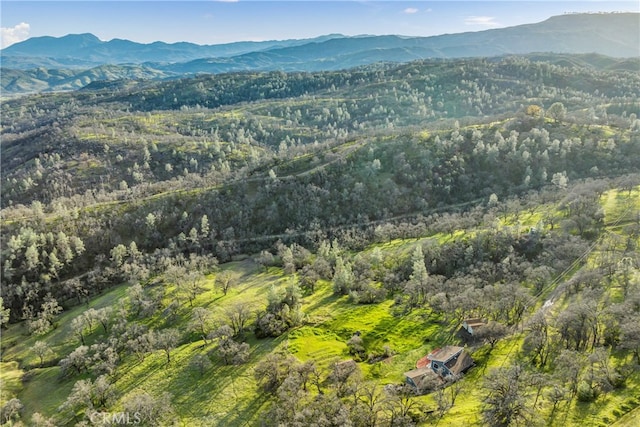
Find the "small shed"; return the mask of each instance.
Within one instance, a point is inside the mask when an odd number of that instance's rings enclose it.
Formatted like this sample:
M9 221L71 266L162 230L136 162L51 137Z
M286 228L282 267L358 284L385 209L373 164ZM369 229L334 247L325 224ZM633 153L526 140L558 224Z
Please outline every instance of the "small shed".
M470 319L465 319L462 324L462 326L469 334L473 336L478 330L487 324L483 319L479 318L468 318Z

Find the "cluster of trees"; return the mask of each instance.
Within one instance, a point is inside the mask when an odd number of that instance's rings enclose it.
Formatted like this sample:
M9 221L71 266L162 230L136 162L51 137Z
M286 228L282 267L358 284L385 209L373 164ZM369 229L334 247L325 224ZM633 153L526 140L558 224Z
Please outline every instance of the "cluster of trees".
M153 353L160 353L168 366L173 363L172 353L176 347L189 340L204 340L203 352L199 352L189 362L190 367L202 375L215 364L245 364L250 354L249 345L244 341L249 321L256 315L248 304L241 302L229 306L222 312L192 305L193 280L188 271L194 271L201 276L215 266L215 259L193 254L188 258L179 257L163 259L167 267L162 277L165 286L133 284L126 290L126 298L117 305L87 309L69 322L69 336L78 346L68 354L58 359L48 341L43 339L35 342L32 350L38 361L37 367L59 364L61 377L65 380L79 377L72 390L53 420L36 413L33 422L54 424L93 420L107 417L121 397L115 384L122 374L121 366L134 360L140 363ZM126 398L122 404L133 413L138 412L144 426L170 421L175 415L172 408L170 395L154 396L144 393ZM17 399L3 409L7 420L17 418L23 404ZM234 281L227 274L219 273L217 282L223 282L220 292L228 291ZM186 327L178 328L173 324L182 317L190 318ZM158 326L148 326L149 318L162 318L165 322ZM59 309L52 313L47 312L50 328ZM167 302L166 296L171 296L171 302ZM36 334L43 333L35 329Z
M295 281L291 281L285 286L284 291L279 291L272 287L267 297L267 305L265 311L259 314L255 326L255 333L258 338L269 337L277 337L292 327L300 325L304 319L304 315L300 309L302 293L298 285Z
M445 411L453 406L459 392L459 388L439 389L438 398L438 411L434 412L427 409L423 403L418 400L413 390L407 386L397 385L381 386L378 382L365 380L358 366L353 360L332 363L327 374L312 361L300 362L295 357L282 353L275 353L268 356L256 366L255 376L260 388L273 396L273 404L265 419L267 425L334 425L358 427L387 426L414 426L427 420L429 416L435 419Z
M5 291L5 299L10 306L18 296L26 309L33 311L34 307L29 307L34 300L40 300L45 293L51 292L51 288L59 284L61 278L69 275L80 270L76 264L77 260L85 251L85 246L81 238L74 236L68 236L64 231L54 232L37 232L32 228L27 226L22 228L6 242L6 249L3 266L3 277L6 282L16 284Z
M520 349L520 359L511 365L491 371L484 381L485 397L484 421L489 425L513 425L533 423L543 407L552 421L560 408L568 408L573 400L585 403L594 402L602 396L625 388L631 376L636 375L640 365L638 332L640 283L628 279L629 268L637 268L639 260L636 247L637 233L632 225L626 238L616 233L601 234L598 240L598 254L552 293L549 301L523 321L523 343Z
M111 414L108 409L117 401L117 392L113 383L105 376L100 376L94 381L89 379L76 381L68 398L59 408L60 414L66 416L66 420L77 421L83 418L77 415L83 412L85 420L94 425L101 423L108 423L119 424L117 413ZM124 402L122 414L127 414L120 422L125 423L132 423L149 426L175 422L175 416L171 402L171 393L164 393L159 396L152 396L144 392L133 395ZM41 414L35 413L32 417L32 422L40 421ZM44 419L45 422L52 423L52 419Z

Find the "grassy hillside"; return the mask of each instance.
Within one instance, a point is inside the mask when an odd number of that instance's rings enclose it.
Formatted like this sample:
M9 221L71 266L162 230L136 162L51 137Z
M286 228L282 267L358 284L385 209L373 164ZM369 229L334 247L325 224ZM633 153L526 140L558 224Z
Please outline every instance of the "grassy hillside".
M218 357L212 357L213 364L200 374L188 364L194 357L216 347L214 340L206 343L186 330L195 306L210 309L217 322L222 322L227 308L240 301L256 309L265 306L265 298L271 288L281 289L296 278L296 274L285 274L280 267L263 268L250 258L221 265L221 270L207 277L192 307L183 304L171 320L162 309L152 316L132 321L159 328L172 327L181 331L181 341L171 353L170 364L162 351L152 351L141 360L133 355L123 357L116 372L111 376L117 397L110 410L117 411L128 397L142 391L156 395L168 390L172 395L173 418L190 425L256 425L273 400L260 389L254 376L255 367L269 354L284 352L302 361L314 361L322 377L328 375L332 362L350 359L347 343L356 331L360 332L367 354L383 354L385 345L391 348L393 355L380 361L358 363L363 378L381 385L403 383L403 372L413 368L415 361L436 347L461 343L456 333L460 325L445 314L435 314L431 308L415 308L408 312L390 298L374 304L356 305L346 296L335 295L330 282L322 280L316 286L316 292L302 296L301 310L305 315L303 322L277 338L256 339L251 332L251 319L244 338L250 346L250 355L245 364L226 366ZM3 334L3 402L16 395L24 404L22 418L28 420L36 411L64 423L71 421L69 415L58 411L75 383L84 376L61 377L58 361L80 344L71 331L70 322L91 308L128 306L127 285L122 285L57 317L55 329L42 336L27 336L24 324L11 325ZM493 348L488 344L476 343L467 346L477 363L460 382L461 392L453 407L437 422L441 425L482 425L483 384L488 373L525 358L522 328L516 328ZM559 407L552 416L550 403L542 397L534 410L552 425L608 425L638 405L637 395L640 391L640 375L635 371L627 377L624 387L602 395L593 403L582 403L574 399ZM629 192L612 190L602 195L606 228L577 267L583 269L602 249L602 243L609 233L633 238L623 226L631 221L640 207L640 187ZM480 223L479 228L457 230L450 236L437 235L390 241L371 246L364 253L376 251L387 264L413 251L417 245L440 244L465 238L492 225ZM236 282L226 296L214 285L216 276L228 271ZM42 368L32 350L36 341L46 342L52 351L46 356ZM547 315L552 319L557 308L571 303L577 296L565 292L554 295L557 303ZM104 333L97 324L86 337L88 345L106 340ZM428 412L437 408L433 395L415 398ZM560 211L559 204L535 208L527 213L531 219L552 209ZM613 364L625 364L632 356L617 352L611 355ZM556 279L553 290L572 280L575 270ZM617 288L614 283L606 287L605 294L616 300ZM538 309L544 301L540 298L530 301L530 310ZM163 306L169 305L172 290L168 287ZM387 412L380 410L381 420ZM533 405L529 396L526 406Z

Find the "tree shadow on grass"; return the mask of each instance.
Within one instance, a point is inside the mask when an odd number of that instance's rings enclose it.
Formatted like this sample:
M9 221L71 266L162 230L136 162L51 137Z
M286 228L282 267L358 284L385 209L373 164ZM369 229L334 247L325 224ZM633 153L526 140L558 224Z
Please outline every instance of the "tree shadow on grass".
M344 296L340 295L336 295L331 293L316 301L312 304L303 308L306 313L311 313L321 308L327 308L330 304L334 304L338 302Z
M610 399L607 393L599 396L592 402L581 402L575 399L575 404L569 407L566 416L578 420L582 420L583 425L599 425L602 423L608 425L611 419L608 419L606 415L601 413L603 409L607 407Z
M260 407L267 401L267 397L257 393L258 389L253 376L253 369L252 365L224 366L217 365L213 368L208 370L201 376L187 366L172 382L170 388L174 396L174 405L183 418L189 416L198 419L206 425L219 425L230 426L251 425Z
M257 424L258 415L269 400L269 396L262 391L257 397L251 400L248 405L240 402L220 421L222 421L220 425L227 426L244 426ZM255 421L252 424L251 420Z
M192 353L184 359L179 369L169 382L167 388L174 396L174 405L182 418L189 417L195 418L204 425L238 426L255 424L256 416L259 410L269 399L259 390L253 375L255 364L266 354L272 351L284 340L283 336L276 339L253 341L248 363L238 365L223 365L221 361L215 359L213 367L207 370L201 375L196 370L189 366L188 362L197 352Z

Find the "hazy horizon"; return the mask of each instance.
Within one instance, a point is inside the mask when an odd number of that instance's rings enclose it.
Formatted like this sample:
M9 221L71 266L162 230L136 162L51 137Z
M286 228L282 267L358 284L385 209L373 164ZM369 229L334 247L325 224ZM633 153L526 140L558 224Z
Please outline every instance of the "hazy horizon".
M507 27L544 21L550 17L567 13L604 12L640 12L640 3L632 1L603 2L599 1L574 1L554 2L542 0L525 2L507 1L450 1L446 2L396 1L194 1L185 2L165 1L23 1L2 1L2 48L32 37L48 36L59 37L71 34L92 33L101 40L126 39L140 43L163 42L169 43L184 42L208 45L247 41L257 41L313 38L329 34L342 34L346 36L375 35L430 36Z

